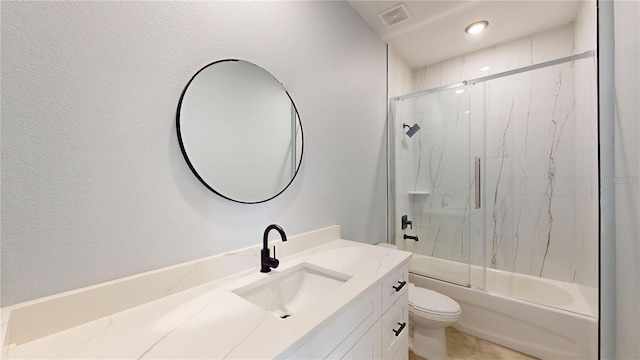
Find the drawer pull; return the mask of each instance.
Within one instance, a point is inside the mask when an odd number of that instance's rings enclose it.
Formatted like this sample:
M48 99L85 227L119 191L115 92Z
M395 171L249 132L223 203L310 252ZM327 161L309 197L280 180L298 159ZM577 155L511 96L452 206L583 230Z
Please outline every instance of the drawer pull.
M395 334L396 338L402 332L406 325L406 322L402 322L404 323L398 323L399 326L400 324L400 328L398 330L392 329L392 330Z
M405 286L406 282L407 281L398 281L399 284L401 284L397 286L393 286L393 288L394 288L396 292L398 292Z

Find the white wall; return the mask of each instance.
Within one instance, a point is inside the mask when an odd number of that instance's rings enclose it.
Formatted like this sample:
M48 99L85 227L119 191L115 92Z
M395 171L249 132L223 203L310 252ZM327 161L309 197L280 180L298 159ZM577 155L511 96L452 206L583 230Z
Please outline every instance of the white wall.
M2 2L2 249L2 306L258 243L262 240L262 230L270 223L280 223L290 235L330 225L342 225L342 237L369 243L385 241L386 199L385 152L385 45L345 2ZM223 58L241 58L264 67L284 84L298 107L305 134L304 160L299 175L286 192L268 203L249 205L230 202L207 190L192 174L179 151L174 116L181 91L193 74L204 65Z
M636 1L614 1L615 71L615 176L601 172L602 176L612 177L616 180L615 189L616 295L617 326L616 333L616 359L640 359L640 353L640 187L640 144L640 62L640 3ZM609 264L612 259L603 259ZM609 298L608 292L601 295ZM602 117L601 121L611 121Z
M388 49L388 79L389 83L388 85L389 91L388 95L390 100L394 97L400 96L412 93L416 91L413 86L412 80L413 76L413 71L405 61L390 47Z
M600 359L640 359L640 271L639 267L640 259L640 185L634 181L636 176L640 176L640 150L638 143L640 128L638 121L640 114L640 33L637 28L640 21L640 4L635 1L606 1L598 2L599 93L600 188L601 197L600 280L601 313L600 322ZM603 181L605 177L617 181Z

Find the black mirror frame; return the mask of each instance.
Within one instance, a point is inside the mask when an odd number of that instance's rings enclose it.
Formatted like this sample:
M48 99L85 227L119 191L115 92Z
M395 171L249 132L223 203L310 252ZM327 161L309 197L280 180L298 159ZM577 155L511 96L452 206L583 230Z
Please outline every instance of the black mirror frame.
M194 74L184 88L180 96L177 109L176 120L177 137L182 154L190 169L196 177L207 189L224 198L234 202L245 204L254 204L263 203L273 199L280 195L290 186L300 170L304 156L304 132L302 126L302 122L297 108L291 96L283 85L283 89L290 101L295 111L300 129L301 144L300 159L296 167L294 175L283 189L274 195L264 200L256 201L242 201L228 197L216 190L203 179L189 159L183 141L180 124L180 113L184 97L187 90L197 75L207 68L216 64L229 61L241 61L249 63L263 70L271 75L274 79L276 81L282 85L282 83L269 72L265 69L251 62L238 59L223 59L208 64L203 67Z

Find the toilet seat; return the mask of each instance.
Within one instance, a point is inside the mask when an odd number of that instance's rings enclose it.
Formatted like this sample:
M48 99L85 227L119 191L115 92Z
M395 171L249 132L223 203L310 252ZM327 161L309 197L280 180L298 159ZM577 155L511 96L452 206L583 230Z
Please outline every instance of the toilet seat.
M432 290L417 287L413 284L410 283L408 291L409 306L418 312L442 316L455 316L461 314L461 309L458 303L449 297Z

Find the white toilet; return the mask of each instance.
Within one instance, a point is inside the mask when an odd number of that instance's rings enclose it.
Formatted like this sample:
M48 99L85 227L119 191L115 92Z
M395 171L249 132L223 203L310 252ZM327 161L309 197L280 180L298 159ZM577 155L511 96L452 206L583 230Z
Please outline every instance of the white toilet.
M447 360L447 350L445 332L446 327L454 324L460 319L461 313L461 309L458 303L449 297L432 290L418 287L409 282L408 294L409 302L409 315L410 329L409 348L418 356L431 360ZM378 246L393 248L397 249L397 247L390 244L382 243Z
M456 323L459 319L461 315L461 309L458 303L449 297L435 291L415 286L411 282L408 289L409 293L409 315L410 325L413 335L410 339L410 349L418 356L431 360L447 360L447 350L445 334L445 328Z

